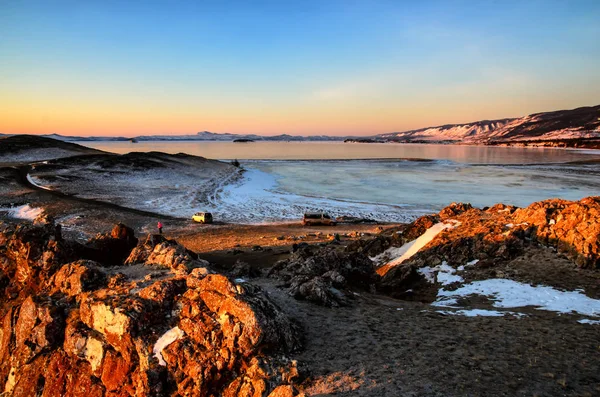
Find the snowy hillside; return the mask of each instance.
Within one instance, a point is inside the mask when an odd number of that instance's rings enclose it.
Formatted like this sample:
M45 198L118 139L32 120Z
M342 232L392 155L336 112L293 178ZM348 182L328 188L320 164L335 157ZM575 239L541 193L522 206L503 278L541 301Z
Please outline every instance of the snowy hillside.
M516 119L500 119L502 120L482 121L464 124L445 125L434 127L430 127L402 132L377 135L378 138L395 141L476 141L489 136L493 132L501 128L514 121Z
M491 143L499 143L529 141L540 141L591 138L600 138L600 105L592 107L584 107L571 110L565 110L533 114L522 118L478 121L478 122L431 127L415 130L378 135L377 138L392 141L434 142Z

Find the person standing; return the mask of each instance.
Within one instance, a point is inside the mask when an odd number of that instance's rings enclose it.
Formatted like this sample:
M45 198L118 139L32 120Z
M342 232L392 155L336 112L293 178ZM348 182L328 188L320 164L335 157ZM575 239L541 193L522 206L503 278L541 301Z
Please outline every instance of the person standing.
M159 221L158 220L157 227L160 235L161 234L162 236L162 230L163 226L161 222Z

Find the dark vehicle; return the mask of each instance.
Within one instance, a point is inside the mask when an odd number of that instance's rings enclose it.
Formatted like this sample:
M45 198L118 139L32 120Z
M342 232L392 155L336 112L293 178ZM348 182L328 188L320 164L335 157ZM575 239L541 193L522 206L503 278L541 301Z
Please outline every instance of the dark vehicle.
M213 222L213 217L211 213L209 212L196 212L192 217L193 221L205 224L209 224Z
M328 214L323 212L310 212L304 214L302 222L304 226L320 225L331 226L335 226L337 223L336 219Z

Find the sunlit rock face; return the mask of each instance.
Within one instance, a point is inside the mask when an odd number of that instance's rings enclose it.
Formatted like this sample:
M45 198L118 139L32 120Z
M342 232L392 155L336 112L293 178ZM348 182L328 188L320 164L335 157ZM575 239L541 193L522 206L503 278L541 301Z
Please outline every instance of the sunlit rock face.
M0 311L0 391L12 396L201 396L218 395L241 396L292 396L297 394L293 383L298 374L295 363L287 358L288 353L300 348L300 331L259 288L248 284L234 284L225 276L211 272L209 263L197 259L177 243L153 238L139 243L130 229L123 225L117 225L110 235L100 235L86 246L62 240L52 225L39 226L17 226L0 234ZM116 251L118 260L107 253Z
M600 197L588 197L576 202L557 199L552 199L534 203L525 209L499 204L485 210L472 208L468 205L454 204L445 208L434 217L423 217L408 225L387 238L391 247L375 253L384 258L386 253L401 252L400 248L406 244L410 244L429 230L442 222L453 225L436 235L417 252L400 263L391 261L380 263L377 271L382 277L377 287L382 291L395 295L424 283L424 276L417 271L422 268L438 266L445 262L449 266L457 268L473 261L478 261L477 267L493 267L497 263L504 262L521 255L533 247L550 248L564 255L580 267L594 269L600 267Z

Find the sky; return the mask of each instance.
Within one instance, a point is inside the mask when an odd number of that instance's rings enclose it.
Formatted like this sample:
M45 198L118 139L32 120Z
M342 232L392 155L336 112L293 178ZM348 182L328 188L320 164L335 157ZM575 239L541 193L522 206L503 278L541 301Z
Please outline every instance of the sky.
M523 116L532 113L600 104L600 1L508 1L400 1L326 1L149 1L26 1L0 0L0 133L132 136L154 134L193 134L199 131L242 133L312 135L369 135L453 123Z

